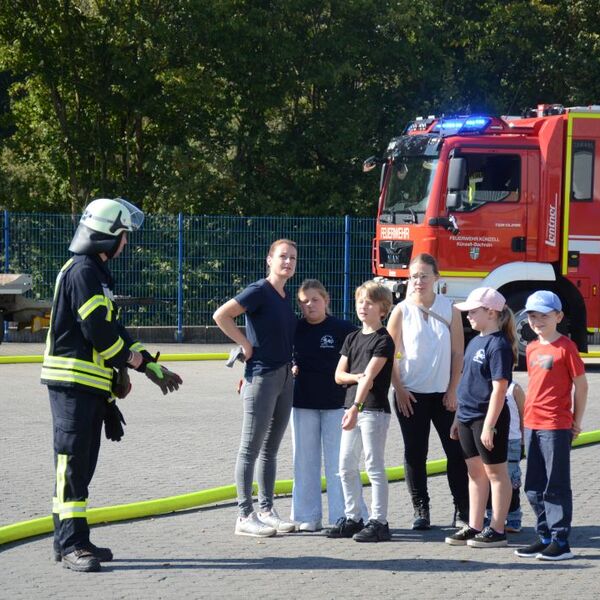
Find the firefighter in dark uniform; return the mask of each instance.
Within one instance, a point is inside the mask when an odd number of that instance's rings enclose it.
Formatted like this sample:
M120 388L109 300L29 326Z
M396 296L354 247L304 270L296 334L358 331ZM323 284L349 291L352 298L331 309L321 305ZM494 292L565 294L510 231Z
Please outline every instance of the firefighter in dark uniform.
M76 571L99 571L101 562L113 560L110 549L96 547L90 540L90 532L86 517L88 490L97 462L103 422L107 439L119 441L123 433L124 420L115 402L115 397L124 397L129 391L128 367L145 373L165 394L178 389L181 378L158 363L138 342L134 342L118 320L113 303L113 279L106 262L118 256L127 242L127 235L141 226L145 214L124 199L95 199L86 208L69 248L74 255L66 263L57 276L52 311L41 376L42 382L48 386L53 421L56 482L53 503L54 535L54 557L66 567Z

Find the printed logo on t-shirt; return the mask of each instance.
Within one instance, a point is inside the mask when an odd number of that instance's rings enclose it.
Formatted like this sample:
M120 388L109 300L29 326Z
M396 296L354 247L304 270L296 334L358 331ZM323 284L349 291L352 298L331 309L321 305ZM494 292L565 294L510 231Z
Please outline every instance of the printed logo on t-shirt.
M531 366L534 367L536 366L542 369L551 370L553 366L553 355L538 354L532 357Z
M320 348L325 349L330 349L334 348L335 343L334 339L332 335L327 334L327 335L322 336L322 337L320 341Z
M485 350L483 349L478 349L473 358L473 362L478 362L476 363L483 364L485 361L486 356L485 354Z

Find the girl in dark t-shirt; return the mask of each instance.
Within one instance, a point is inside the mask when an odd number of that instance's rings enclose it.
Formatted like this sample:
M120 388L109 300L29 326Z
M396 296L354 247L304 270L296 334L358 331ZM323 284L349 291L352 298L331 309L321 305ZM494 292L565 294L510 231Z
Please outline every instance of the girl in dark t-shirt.
M506 304L505 298L493 288L483 287L472 291L465 302L454 305L458 310L465 311L472 328L480 334L469 343L466 349L462 376L457 390L458 406L454 423L451 429L451 437L459 439L467 465L470 483L469 488L469 524L445 540L449 545L467 545L480 548L506 546L505 522L512 495L512 488L507 469L507 457L510 416L506 401L506 390L512 379L512 370L516 354L516 335L512 313ZM491 485L492 517L489 527L483 528L484 513Z
M299 531L318 531L322 526L321 465L323 461L327 486L329 524L344 516L344 499L339 473L339 454L345 390L334 381L335 371L344 339L357 328L348 321L329 316L329 295L322 283L315 279L307 279L302 283L298 293L298 302L304 316L298 323L294 343L294 399L292 413L294 479L291 520L297 522Z

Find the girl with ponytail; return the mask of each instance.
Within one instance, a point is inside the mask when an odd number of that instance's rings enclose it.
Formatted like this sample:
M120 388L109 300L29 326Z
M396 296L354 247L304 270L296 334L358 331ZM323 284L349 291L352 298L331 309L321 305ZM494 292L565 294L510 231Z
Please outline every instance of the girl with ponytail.
M506 402L507 389L512 380L512 371L516 355L516 335L512 314L502 294L492 288L484 287L472 290L466 301L455 305L458 310L467 312L467 316L472 328L480 334L472 339L466 349L462 376L457 390L458 404L455 421L451 430L451 437L459 439L466 462L469 476L469 525L445 539L449 545L467 545L478 548L506 546L505 522L511 500L512 490L507 464L510 412ZM486 505L491 488L492 519L488 527L483 528Z

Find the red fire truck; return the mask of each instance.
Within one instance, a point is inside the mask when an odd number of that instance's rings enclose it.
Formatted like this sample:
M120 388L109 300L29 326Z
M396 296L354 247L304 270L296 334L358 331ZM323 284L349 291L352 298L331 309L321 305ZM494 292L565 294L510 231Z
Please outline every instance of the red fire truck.
M384 158L370 157L363 165L365 172L382 163L379 204L372 258L373 272L401 299L405 294L410 258L425 251L437 258L441 275L438 292L460 301L475 287L490 286L504 294L516 317L522 355L527 341L533 337L523 310L527 295L538 289L551 289L561 297L566 317L563 326L582 352L587 352L587 333L600 326L600 106L566 108L543 104L519 117L500 117L475 115L447 118L416 118L401 136L391 139Z

